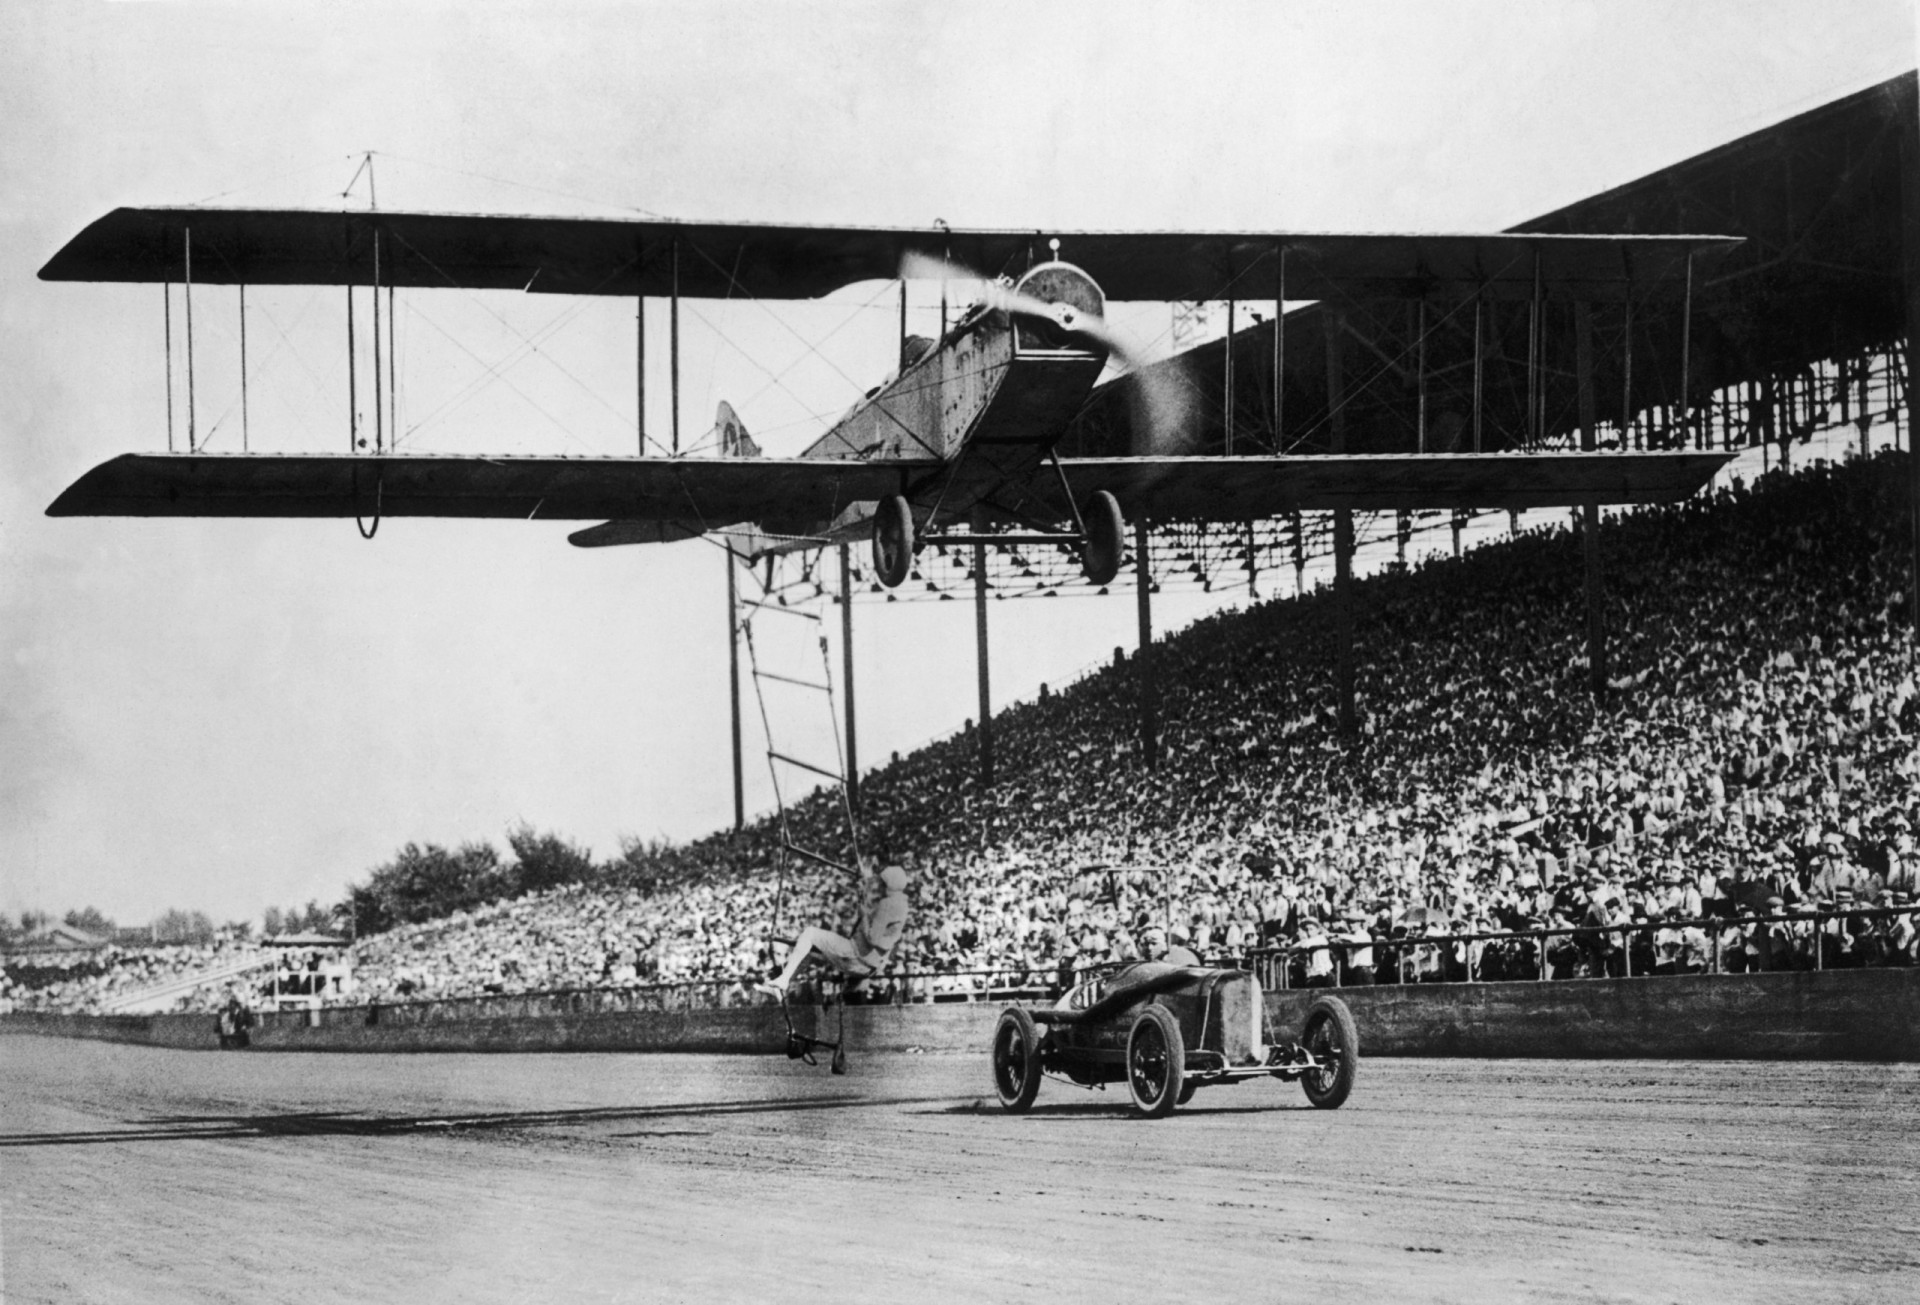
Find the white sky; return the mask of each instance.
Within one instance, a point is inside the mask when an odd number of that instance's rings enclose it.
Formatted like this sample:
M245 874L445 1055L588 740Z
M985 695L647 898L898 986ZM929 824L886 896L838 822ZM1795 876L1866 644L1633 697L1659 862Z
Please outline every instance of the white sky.
M1559 206L1913 66L1912 13L1906 3L1117 4L253 5L6 2L0 21L0 908L97 906L130 923L177 904L235 918L314 896L330 899L406 840L495 839L520 818L614 852L620 834L699 836L731 819L720 554L704 543L581 554L557 524L388 521L369 545L347 523L48 520L43 507L86 468L114 454L166 445L160 294L149 287L44 285L33 274L78 229L120 203L338 204L359 152L374 149L381 207L833 222L1123 228L1494 229ZM631 443L631 306L455 294L402 304L402 408L418 448L623 453ZM895 323L881 286L773 314L756 305L690 304L684 326L685 431L703 432L720 397L781 453L888 369ZM974 710L971 608L959 603L857 608L862 756L871 761L953 729ZM290 290L249 296L254 447L335 448L343 437L343 311L332 297ZM1131 595L1096 601L995 604L994 698L1004 705L1133 643ZM196 402L218 449L238 440L233 292L196 295ZM479 389L472 356L499 360L558 321L543 350ZM1162 630L1209 608L1198 598L1160 605ZM649 427L665 433L664 372L655 372ZM770 804L763 766L749 765L750 808ZM845 322L815 358L801 348Z

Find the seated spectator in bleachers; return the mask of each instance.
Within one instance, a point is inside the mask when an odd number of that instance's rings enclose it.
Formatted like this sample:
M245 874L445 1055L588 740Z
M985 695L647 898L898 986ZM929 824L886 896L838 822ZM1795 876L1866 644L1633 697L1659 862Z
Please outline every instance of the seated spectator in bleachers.
M1341 984L1351 986L1370 986L1375 982L1373 937L1359 911L1349 910L1341 922L1342 928L1337 941L1344 945L1344 954Z

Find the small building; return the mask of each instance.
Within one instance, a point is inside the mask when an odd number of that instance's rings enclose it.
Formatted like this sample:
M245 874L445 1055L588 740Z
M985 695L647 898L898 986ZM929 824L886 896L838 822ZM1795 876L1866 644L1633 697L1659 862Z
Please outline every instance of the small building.
M347 939L316 933L285 933L267 937L264 944L275 952L273 970L264 1005L271 1010L318 1010L322 1005L349 1000L355 988Z

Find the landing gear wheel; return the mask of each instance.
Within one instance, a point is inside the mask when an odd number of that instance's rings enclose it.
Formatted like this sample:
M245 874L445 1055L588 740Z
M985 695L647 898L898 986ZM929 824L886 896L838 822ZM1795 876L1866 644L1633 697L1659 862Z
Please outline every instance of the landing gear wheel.
M996 1092L1002 1108L1011 1113L1025 1113L1036 1099L1042 1077L1037 1029L1031 1015L1023 1008L1011 1007L1003 1011L995 1031L991 1050L992 1070Z
M1165 1006L1154 1004L1144 1007L1136 1018L1129 1033L1126 1060L1129 1088L1135 1108L1146 1118L1159 1118L1171 1113L1179 1099L1184 1083L1184 1041L1178 1022Z
M1302 1087L1311 1104L1319 1109L1336 1109L1348 1098L1357 1076L1359 1057L1359 1043L1356 1024L1347 1005L1338 997L1324 996L1312 1003L1305 1022L1301 1045L1322 1063L1331 1065L1330 1069L1310 1070L1301 1077Z
M843 1048L836 1045L833 1050L830 1060L830 1072L835 1075L845 1075L847 1071L847 1060Z
M880 499L872 524L872 557L876 576L882 585L891 589L899 586L911 573L914 551L914 527L911 513L905 497L895 495Z
M1117 501L1111 493L1101 490L1090 496L1081 512L1086 534L1083 550L1083 570L1089 582L1097 586L1108 585L1118 573L1124 552L1125 528Z

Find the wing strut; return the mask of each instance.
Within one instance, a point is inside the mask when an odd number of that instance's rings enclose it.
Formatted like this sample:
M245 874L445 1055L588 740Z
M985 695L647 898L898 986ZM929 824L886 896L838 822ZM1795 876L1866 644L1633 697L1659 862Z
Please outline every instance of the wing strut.
M197 451L195 401L193 341L192 288L192 231L190 225L184 229L184 287L186 342L189 451Z

